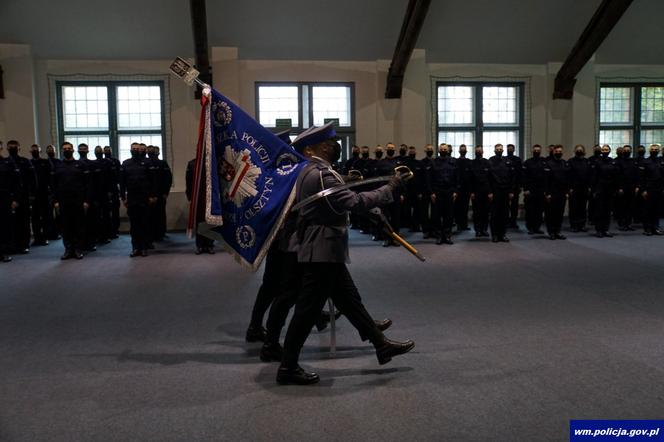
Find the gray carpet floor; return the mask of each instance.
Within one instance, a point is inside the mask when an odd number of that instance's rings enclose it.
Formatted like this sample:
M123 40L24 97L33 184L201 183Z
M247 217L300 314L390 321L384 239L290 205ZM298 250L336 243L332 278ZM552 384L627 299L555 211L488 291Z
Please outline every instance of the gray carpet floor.
M664 237L647 238L636 232L601 240L585 234L570 234L568 241L554 241L511 232L512 242L502 245L474 239L471 232L457 236L454 246L437 246L415 234L406 234L429 260L422 264L400 248L384 248L353 231L350 268L370 312L377 318L390 317L395 321L387 336L417 341L414 351L380 367L371 346L362 343L345 318L338 321L338 354L329 356L329 333L312 332L303 352L302 364L322 375L320 384L308 387L280 386L275 384L276 365L258 361L259 344L245 344L244 333L262 272L252 274L237 266L228 254L194 256L192 243L182 234L174 234L147 258L128 259L129 240L125 236L78 261L60 262L60 241L0 266L0 441L165 441L436 440L568 440L569 419L664 419Z

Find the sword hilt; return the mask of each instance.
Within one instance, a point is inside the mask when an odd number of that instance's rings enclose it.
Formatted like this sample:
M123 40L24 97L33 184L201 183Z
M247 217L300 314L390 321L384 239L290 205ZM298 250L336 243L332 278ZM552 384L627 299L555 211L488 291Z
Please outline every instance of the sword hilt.
M413 178L414 174L410 168L405 165L401 165L394 168L395 175L399 176L400 180L407 181Z

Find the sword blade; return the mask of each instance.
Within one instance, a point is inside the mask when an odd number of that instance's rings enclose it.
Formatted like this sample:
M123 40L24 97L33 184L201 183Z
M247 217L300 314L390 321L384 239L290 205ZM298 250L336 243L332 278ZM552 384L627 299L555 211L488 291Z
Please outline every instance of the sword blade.
M291 212L294 212L320 199L348 189L368 184L386 182L390 180L394 176L381 176L359 181L355 181L348 183L338 185L318 192L304 199L296 204L291 208Z

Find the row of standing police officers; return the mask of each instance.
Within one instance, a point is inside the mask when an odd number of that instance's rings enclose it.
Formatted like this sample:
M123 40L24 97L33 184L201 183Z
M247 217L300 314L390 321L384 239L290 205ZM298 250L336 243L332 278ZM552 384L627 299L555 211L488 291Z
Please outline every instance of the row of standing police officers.
M13 253L27 254L32 246L48 245L48 241L62 237L65 249L62 259L82 258L84 251L95 251L98 244L105 244L118 236L120 200L125 201L132 225L133 256L145 255L152 242L163 238L166 234L166 201L172 182L172 176L168 164L158 158L158 147L141 145L135 142L132 146L132 158L122 163L112 156L111 148L98 146L94 149L95 161L88 158L89 148L84 142L78 146L79 160L74 159L74 146L67 141L61 145L63 159L57 159L53 145L47 146L47 159L40 156L40 146L31 145L31 160L19 155L20 143L12 139L7 144L8 156L0 158L0 253L4 262L9 262ZM146 210L135 209L144 206Z
M449 144L440 144L436 158L432 144L425 146L425 159L417 159L414 146L400 145L398 156L394 144L388 143L384 151L381 145L375 148L375 158L370 158L368 147L352 147L352 157L341 166L345 174L354 169L366 178L391 174L396 166L405 165L414 172L414 178L407 183L406 188L390 206L383 209L396 232L402 226L408 226L413 231L424 231L424 237L435 237L438 244L452 244L452 230L455 223L458 230L468 230L468 212L472 203L475 236L491 236L493 242L509 241L506 234L508 228L517 228L520 192L524 194L525 225L529 234L539 234L544 223L550 240L565 239L561 232L565 207L569 201L569 219L572 232L586 231L586 224L594 224L597 237L610 237L609 225L613 213L620 230L633 230L632 223L641 222L645 235L660 235L659 222L664 184L664 161L659 155L659 145L651 145L647 151L640 145L634 158L630 146L619 147L615 159L610 156L611 146L595 146L591 157L587 159L583 145L576 145L574 157L567 160L563 159L563 146L549 146L549 155L543 158L541 145L533 145L531 158L523 161L515 153L514 145L508 144L506 156L502 144L496 144L493 157L485 159L482 146L475 147L475 159L466 159L467 147L461 144L458 158L452 158ZM363 219L352 219L353 225L366 231L372 230ZM387 246L394 244L388 238L382 245Z

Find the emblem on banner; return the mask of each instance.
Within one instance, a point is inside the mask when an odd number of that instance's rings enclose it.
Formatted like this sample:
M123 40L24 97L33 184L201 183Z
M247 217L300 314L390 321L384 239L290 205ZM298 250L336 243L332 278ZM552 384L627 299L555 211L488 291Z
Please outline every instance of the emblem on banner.
M286 176L293 172L296 168L299 161L297 157L293 154L289 153L284 153L278 157L276 162L277 168L277 173L282 176Z
M243 225L236 229L236 240L238 244L241 248L246 249L253 247L255 244L256 238L256 234L252 227L247 225Z
M258 192L256 182L261 173L261 169L252 163L250 151L246 149L238 152L234 151L230 145L226 145L223 157L220 174L223 179L224 190L223 195L225 201L232 201L236 207L240 207L247 198L256 196Z

